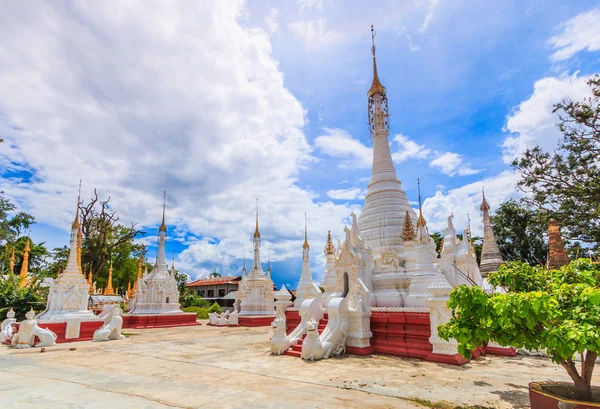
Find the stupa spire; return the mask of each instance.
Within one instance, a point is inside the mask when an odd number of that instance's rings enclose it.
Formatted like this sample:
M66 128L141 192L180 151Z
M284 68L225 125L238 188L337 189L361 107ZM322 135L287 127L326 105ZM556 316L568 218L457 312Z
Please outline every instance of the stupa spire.
M9 261L9 271L12 275L14 273L15 257L15 250L13 246L11 253L11 255Z
M558 221L554 219L550 219L548 222L548 248L547 269L557 269L569 263L569 257L566 251L560 230L560 225Z
M420 179L418 179L418 190L419 210L419 214L417 222L417 228L426 226L426 222L423 215L422 210L422 204L420 186Z
M480 268L481 274L483 278L486 278L489 272L493 272L498 271L499 267L504 263L495 238L491 222L491 218L489 213L490 207L485 197L484 189L482 186L482 202L480 209L483 214L484 234L481 257Z
M404 241L414 241L415 237L415 233L410 215L408 211L406 211L406 213L404 221L403 233L402 233Z
M259 224L258 219L259 221L258 202L258 197L256 200L256 226L254 236L255 239L258 238L260 239Z
M330 230L328 230L327 242L326 243L324 250L325 255L335 255L335 250L336 250L333 244L333 243Z
M160 267L160 271L166 272L168 269L168 264L166 260L166 234L167 230L165 222L166 204L166 190L164 193L162 220L161 226L159 228L159 242L155 266Z
M376 31L374 29L373 25L371 25L372 41L372 46L373 68L373 77L371 87L368 92L368 96L371 97L376 94L385 95L386 89L381 83L378 76L377 66L376 59L376 49L374 39L376 35Z
M112 260L109 267L109 272L107 284L105 288L104 295L114 295L114 291L112 283L113 275L113 267Z
M94 294L94 289L92 280L93 280L92 268L90 265L89 274L88 272L87 282L89 286L88 294Z
M28 282L28 264L30 248L30 244L29 237L27 237L24 249L22 264L19 277L20 283L20 284L23 288Z
M165 231L165 233L167 229L166 226L165 221L166 203L166 191L164 191L163 200L163 207L162 218L162 222L159 228L159 231Z
M304 240L305 238L303 245L303 258L307 258L308 260L309 252L309 246L307 238L307 216L305 212L305 222Z
M253 244L254 250L253 265L251 274L255 274L259 271L263 271L262 270L260 259L260 240L261 242L258 224L258 198L256 204L256 227L254 235Z

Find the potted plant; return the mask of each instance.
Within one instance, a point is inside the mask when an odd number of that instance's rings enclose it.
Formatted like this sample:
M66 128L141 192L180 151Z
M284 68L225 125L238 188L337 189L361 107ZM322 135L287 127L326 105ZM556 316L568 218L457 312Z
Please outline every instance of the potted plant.
M585 259L579 259L557 270L548 270L539 266L531 266L522 262L510 262L500 267L499 272L488 275L489 283L496 288L503 288L505 292L486 293L479 287L458 286L450 295L448 306L452 311L452 319L438 328L440 336L447 340L454 338L459 344L459 353L468 359L476 348L491 341L501 345L530 350L545 350L555 363L560 364L572 379L573 383L530 383L530 399L532 409L559 409L559 402L569 402L576 409L600 408L600 400L600 390L591 386L592 375L600 347L600 267ZM581 356L580 370L574 360L576 354Z

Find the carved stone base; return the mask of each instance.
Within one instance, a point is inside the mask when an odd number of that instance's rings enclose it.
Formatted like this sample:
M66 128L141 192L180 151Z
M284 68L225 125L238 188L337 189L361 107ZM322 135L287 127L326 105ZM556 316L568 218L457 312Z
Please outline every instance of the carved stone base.
M196 321L197 315L196 313L183 313L165 314L122 314L123 322L123 328L134 328L136 329L149 328L176 327L181 326L201 325Z
M490 342L484 349L485 353L487 354L496 355L500 356L513 357L517 355L517 350L511 347L503 347L496 343Z
M371 346L362 348L347 346L346 349L346 354L352 355L363 356L370 355L374 353L374 348Z
M450 355L444 354L438 354L432 353L423 359L429 362L433 362L454 365L464 365L470 361L466 359L459 354Z
M238 321L238 326L249 327L256 327L271 326L271 324L275 318L275 315L265 316L267 315L249 316L243 316L240 314Z
M103 325L103 321L99 320L95 321L85 321L80 323L79 328L79 332L77 337L67 337L67 322L49 323L37 322L40 328L48 329L57 335L56 343L61 343L83 341L88 341L93 339L93 333ZM13 324L18 330L19 324ZM35 343L39 342L37 337Z

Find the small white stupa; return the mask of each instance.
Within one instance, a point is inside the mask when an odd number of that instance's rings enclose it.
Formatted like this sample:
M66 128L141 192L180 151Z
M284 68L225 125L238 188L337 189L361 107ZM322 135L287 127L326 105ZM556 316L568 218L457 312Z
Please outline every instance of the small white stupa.
M179 292L176 279L174 275L174 270L170 271L166 260L165 249L166 236L167 230L165 222L166 192L165 192L162 221L159 231L159 243L156 261L154 268L149 274L144 274L142 278L138 278L137 288L135 293L135 297L132 310L129 314L152 314L181 313L179 298Z
M247 275L243 274L236 296L236 304L240 309L239 316L265 315L274 315L274 299L273 282L270 276L270 268L267 275L262 269L260 258L260 234L258 226L258 202L257 200L256 221L256 227L253 240L254 242L254 250L253 265L251 270Z
M81 227L79 219L79 211L80 197L78 197L77 208L75 218L72 225L70 237L70 250L66 268L60 273L56 279L46 279L43 283L49 287L46 310L35 317L40 323L66 322L71 320L78 321L95 321L99 320L88 307L89 291L89 284L82 271L80 259L80 231Z
M305 240L303 246L303 261L299 283L296 292L296 298L294 302L294 307L299 307L305 299L314 298L321 293L319 286L315 283L313 281L310 264L309 255L309 246L307 238L307 232L306 213L305 215Z

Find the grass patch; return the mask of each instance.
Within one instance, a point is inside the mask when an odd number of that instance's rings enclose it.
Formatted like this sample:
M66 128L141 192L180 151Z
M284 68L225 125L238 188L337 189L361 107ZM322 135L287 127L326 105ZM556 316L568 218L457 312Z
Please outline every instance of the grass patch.
M200 307L196 306L191 306L181 309L185 312L189 312L196 313L197 315L197 319L208 319L209 308Z
M133 333L121 332L121 335L123 335L127 337L129 337L139 335L138 333Z
M427 399L423 399L416 397L411 397L407 398L401 398L408 401L413 402L428 408L437 409L494 409L486 406L476 405L458 405L450 403L446 401L432 401Z

